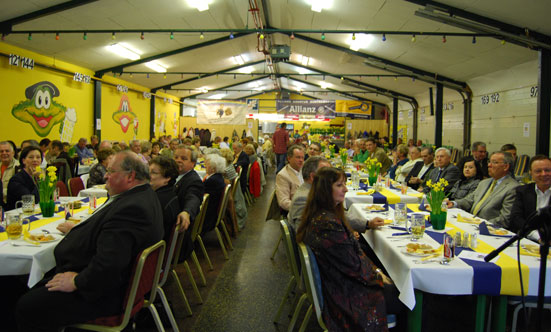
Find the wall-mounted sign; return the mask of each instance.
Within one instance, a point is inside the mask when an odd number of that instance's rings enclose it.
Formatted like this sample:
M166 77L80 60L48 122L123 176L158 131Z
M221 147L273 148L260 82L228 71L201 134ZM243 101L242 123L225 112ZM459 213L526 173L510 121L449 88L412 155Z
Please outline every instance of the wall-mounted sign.
M143 97L146 99L150 99L151 97L151 93L147 92L143 92Z
M87 84L91 82L91 78L89 75L85 75L77 72L76 71L73 77L73 80L77 82L87 83Z
M13 54L9 54L9 64L13 66L20 66L25 69L34 69L34 60L30 58L24 57L17 55Z
M129 92L128 91L128 87L123 85L117 85L117 91L125 93Z
M295 118L299 117L323 119L330 118L335 118L336 114L335 107L335 101L325 100L276 100L276 112L285 114L285 118Z

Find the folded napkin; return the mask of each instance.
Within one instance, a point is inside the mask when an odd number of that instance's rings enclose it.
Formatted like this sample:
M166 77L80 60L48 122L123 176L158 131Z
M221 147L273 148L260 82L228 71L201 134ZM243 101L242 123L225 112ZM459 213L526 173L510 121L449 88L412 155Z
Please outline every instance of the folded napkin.
M520 250L520 254L523 255L527 256L540 257L539 250L539 245L525 245L521 245ZM551 253L547 255L549 260L551 257ZM527 248L529 246L534 248L529 248L533 250L527 250Z
M368 190L368 185L365 183L361 181L359 183L359 189L364 190L368 191L366 190Z
M481 224L482 220L478 218L476 218L462 217L460 213L458 213L457 216L457 221L460 222L473 224L477 225Z
M355 194L360 195L371 195L375 193L375 190L373 189L369 189L371 190L367 190L366 192L358 192Z
M346 177L351 177L351 173L349 172L345 172Z
M423 198L420 203L418 207L419 210L422 211L427 211L426 206L425 208L426 203L425 202L425 198Z
M489 229L486 223L487 222L481 222L479 225L479 231L481 235L487 235L499 237L505 237L509 238L513 236L514 235L504 235L492 234Z

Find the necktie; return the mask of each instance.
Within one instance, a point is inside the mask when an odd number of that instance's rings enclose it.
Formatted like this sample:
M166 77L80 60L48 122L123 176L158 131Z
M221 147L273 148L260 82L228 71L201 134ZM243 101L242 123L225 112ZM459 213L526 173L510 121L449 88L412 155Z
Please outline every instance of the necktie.
M436 182L438 182L441 177L443 171L442 168L439 168L438 175L436 179Z
M496 182L497 181L493 180L489 188L486 192L485 194L475 206L472 211L473 215L477 215L484 201L490 196L492 192L495 187Z

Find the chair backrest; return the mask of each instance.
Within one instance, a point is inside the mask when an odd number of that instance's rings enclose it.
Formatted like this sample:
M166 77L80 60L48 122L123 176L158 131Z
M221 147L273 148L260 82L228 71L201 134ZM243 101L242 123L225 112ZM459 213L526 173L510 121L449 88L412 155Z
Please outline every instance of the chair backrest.
M528 171L529 165L529 156L527 155L520 155L515 166L514 173L515 176L521 176Z
M291 269L291 271L298 283L300 279L300 269L299 271L300 263L300 259L298 251L294 229L288 225L287 221L281 218L280 223L281 229L283 236L284 245L285 249Z
M235 197L235 191L238 185L240 177L238 176L232 180L231 185L231 197Z
M229 198L230 185L228 183L225 187L222 199L219 207L217 220L215 226L216 227L218 227L225 214L225 213Z
M64 181L58 180L56 183L56 187L59 188L59 195L62 196L69 196L69 192L67 187Z
M70 179L69 180L69 192L71 196L78 196L79 192L82 190L84 190L84 185L80 177L74 177Z
M80 175L80 177L82 181L85 188L87 188L87 183L90 176L90 175L91 174L88 173Z
M275 188L273 190L272 188L272 193L270 194L270 198L269 200L270 204L267 210L266 214L265 221L272 220L272 219L276 220L281 218L281 212L277 199Z
M197 235L201 233L203 228L204 220L206 216L206 212L208 208L209 198L210 200L210 194L206 193L203 197L203 200L201 205L200 210L193 223L191 231L191 242L195 242Z
M65 182L63 183L67 183L70 178L72 177L71 172L70 166L65 158L58 158L60 159L55 159L51 164L57 168L56 174L57 173L58 180Z
M170 235L169 241L166 245L165 256L164 254L160 275L160 280L157 286L161 287L165 284L170 274L172 261L176 248L177 243L178 241L178 237L180 233L177 228L177 223L175 223L172 228L171 237Z
M303 277L308 296L311 302L314 306L318 322L322 328L326 329L323 323L322 315L323 305L323 297L321 283L321 278L316 259L309 246L308 246L303 243L298 244L301 253L300 257Z
M471 150L467 148L467 149L464 150L463 155L464 157L469 156L471 156Z
M451 152L451 161L453 164L457 164L458 160L459 162L459 157L460 153L458 149L454 148L453 148Z
M123 328L127 325L129 320L142 308L145 300L145 296L149 293L149 300L152 304L156 295L158 282L165 249L165 241L161 240L155 244L143 250L138 256L133 267L130 277L130 281L126 292L123 304L123 313L120 315L104 317L99 318L85 324L83 327L89 324L117 327Z
M79 162L79 158L80 157L76 156L72 158L72 175L70 176L77 176L78 174Z

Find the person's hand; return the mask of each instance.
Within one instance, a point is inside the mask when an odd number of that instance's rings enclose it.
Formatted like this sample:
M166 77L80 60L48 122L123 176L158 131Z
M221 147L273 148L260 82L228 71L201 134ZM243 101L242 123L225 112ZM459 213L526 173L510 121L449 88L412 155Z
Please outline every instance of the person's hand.
M369 220L368 225L370 229L375 229L384 225L384 219L383 219L379 217L372 218L374 219Z
M77 289L74 280L78 273L74 272L66 272L62 273L58 273L45 285L49 292L50 291L72 292Z
M423 192L423 187L422 186L418 188L417 191L419 192Z
M356 240L359 240L360 236L361 235L357 232L355 231L354 230L353 235Z
M391 279L382 272L379 273L384 284L392 285L393 283L392 279Z
M411 177L408 182L411 184L417 184L421 182L419 178L417 177Z
M448 208L453 208L454 204L453 202L448 200L446 203Z
M60 224L56 227L56 229L65 234L69 232L75 225L73 222L64 222Z
M179 214L178 213L177 222L177 229L181 232L183 232L185 230L187 230L190 224L190 217L188 212L184 211Z

